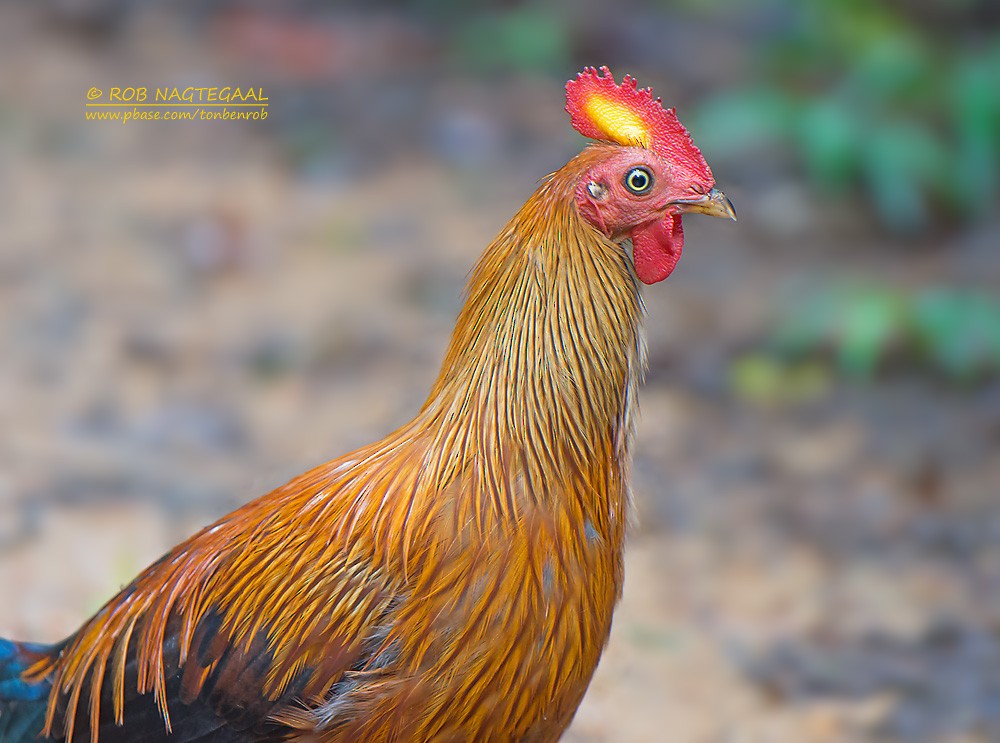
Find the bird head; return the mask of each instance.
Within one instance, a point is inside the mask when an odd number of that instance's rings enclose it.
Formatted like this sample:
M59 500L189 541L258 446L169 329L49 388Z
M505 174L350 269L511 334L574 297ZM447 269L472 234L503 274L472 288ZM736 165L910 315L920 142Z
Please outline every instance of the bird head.
M646 285L661 281L671 273L679 260L683 245L682 214L692 212L735 219L735 211L729 199L716 187L712 172L673 109L664 109L659 98L654 98L649 89L638 89L635 80L627 75L619 86L607 68L588 68L566 84L567 110L577 132L606 144L594 146L598 154L576 183L574 195L581 217L612 240L632 239L635 273Z

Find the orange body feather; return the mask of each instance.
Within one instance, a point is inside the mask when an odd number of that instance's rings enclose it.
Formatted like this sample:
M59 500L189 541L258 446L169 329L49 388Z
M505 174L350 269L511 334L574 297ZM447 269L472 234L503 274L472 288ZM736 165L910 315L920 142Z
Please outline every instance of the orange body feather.
M627 476L631 415L642 358L639 287L624 248L583 220L574 202L574 186L587 169L618 147L596 144L547 179L489 247L475 270L440 376L418 416L383 440L320 466L202 530L145 571L52 656L30 668L30 678L52 680L44 732L68 740L117 739L133 698L155 699L159 727L180 730L190 703L204 704L243 737L219 740L422 741L556 740L570 722L606 643L622 581L622 548L628 509Z

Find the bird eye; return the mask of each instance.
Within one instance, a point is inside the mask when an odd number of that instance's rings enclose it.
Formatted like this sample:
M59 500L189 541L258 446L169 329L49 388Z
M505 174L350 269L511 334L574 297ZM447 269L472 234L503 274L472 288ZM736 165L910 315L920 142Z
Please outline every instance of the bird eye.
M644 167L635 167L627 172L624 179L624 184L628 190L634 194L639 195L647 193L651 190L653 183L653 176L650 170Z

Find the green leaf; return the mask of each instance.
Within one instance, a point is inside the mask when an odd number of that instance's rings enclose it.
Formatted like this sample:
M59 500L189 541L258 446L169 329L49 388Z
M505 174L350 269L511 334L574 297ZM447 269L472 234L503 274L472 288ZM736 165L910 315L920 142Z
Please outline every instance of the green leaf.
M957 140L957 151L954 182L950 184L943 195L958 213L976 216L994 207L1000 184L1000 92L996 82L997 66L991 56L983 55L972 59L962 60L954 72L951 88L952 110ZM962 188L954 187L957 182Z
M760 405L771 405L781 403L799 403L820 398L828 394L832 386L832 379L827 367L816 361L808 360L796 363L787 363L761 353L752 353L735 360L729 368L729 386L734 395L747 402Z
M508 71L512 68L532 72L550 72L560 70L567 66L570 54L569 30L565 20L546 8L533 5L527 5L505 12L472 17L459 26L453 45L453 51L462 63L487 71Z
M947 171L947 151L938 138L925 126L913 121L893 121L884 123L870 131L865 139L865 154L863 161L868 193L883 223L891 229L901 232L913 232L925 227L928 218L927 193L928 186Z
M761 354L750 354L734 361L729 370L729 385L734 394L741 399L756 404L766 404L775 402L780 398L784 383L784 376L781 364L771 357Z
M872 38L858 57L853 60L849 84L857 93L884 106L887 101L906 99L914 97L926 99L931 95L926 82L934 77L931 67L932 57L919 37L903 29L898 29Z
M830 187L843 188L848 186L860 167L863 134L861 118L841 101L832 99L820 99L807 105L798 121L797 138L811 176L822 184Z
M836 353L838 364L845 373L858 378L868 378L872 376L891 343L900 333L902 322L902 307L898 296L890 290L860 290L845 301L841 309L840 324L838 331L839 346Z
M957 291L935 290L923 293L913 301L912 322L915 345L931 365L953 378L966 381L980 373L1000 368L1000 303L981 294L964 294Z
M781 313L779 323L774 333L771 345L777 353L787 356L801 356L816 352L818 348L833 340L836 325L838 301L830 289L808 288L784 299L782 306L794 307L794 311Z

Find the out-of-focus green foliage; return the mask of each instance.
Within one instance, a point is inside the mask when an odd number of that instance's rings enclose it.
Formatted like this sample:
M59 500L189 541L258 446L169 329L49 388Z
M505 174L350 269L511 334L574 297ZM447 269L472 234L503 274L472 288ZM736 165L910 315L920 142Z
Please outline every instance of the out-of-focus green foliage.
M819 360L851 379L868 379L892 364L943 378L954 384L969 385L1000 375L1000 301L985 294L940 288L909 292L878 284L836 284L820 291L814 291L794 299L795 312L780 312L773 335L765 342L766 352L756 352L737 361L732 369L731 385L740 396L753 399L767 398L770 390L798 389L798 372Z
M408 1L378 0L381 4L410 11L422 18L431 20L443 37L452 61L458 69L480 74L516 71L543 73L561 76L571 66L571 26L567 21L567 13L572 12L572 3L534 0L523 2L507 2L503 0L414 0Z
M494 72L514 68L525 71L555 72L567 66L570 54L570 41L566 20L542 4L528 4L501 12L496 11L470 16L457 24L451 48L459 63L479 71Z
M836 287L802 298L797 304L795 312L781 315L771 344L786 356L797 357L825 350L831 353L838 369L852 377L868 377L872 375L886 355L901 339L906 325L907 307L906 299L898 293L886 287L849 285Z
M711 13L728 4L727 12L755 13L772 18L761 38L751 79L745 87L709 99L695 119L700 144L716 153L753 148L765 143L783 143L797 156L813 183L834 194L859 190L886 227L903 233L923 228L937 209L965 221L996 205L1000 176L1000 37L981 34L971 42L960 34L942 32L902 3L888 4L875 0L753 0L741 4L713 2Z
M824 397L833 385L833 376L830 369L818 360L810 359L793 361L758 352L744 355L734 361L728 370L729 386L736 396L743 400L762 405L800 404Z

